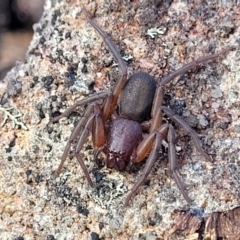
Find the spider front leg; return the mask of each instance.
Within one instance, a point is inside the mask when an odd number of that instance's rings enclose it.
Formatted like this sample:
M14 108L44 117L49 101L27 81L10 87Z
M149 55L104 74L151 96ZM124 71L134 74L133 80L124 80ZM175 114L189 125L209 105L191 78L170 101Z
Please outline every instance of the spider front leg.
M93 20L91 14L87 11L85 7L83 7L82 10L87 20L93 27L102 37L107 46L114 56L117 61L122 73L121 77L116 83L113 90L113 93L107 97L104 103L103 108L103 118L104 122L108 119L113 112L115 107L117 103L118 98L127 80L127 66L116 46L114 42L112 41L110 36Z

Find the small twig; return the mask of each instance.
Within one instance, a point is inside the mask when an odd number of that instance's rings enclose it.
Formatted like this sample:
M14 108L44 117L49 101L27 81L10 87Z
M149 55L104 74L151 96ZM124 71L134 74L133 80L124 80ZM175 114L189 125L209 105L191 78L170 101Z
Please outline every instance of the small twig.
M3 127L8 119L11 119L12 121L12 126L14 129L16 125L22 126L20 127L24 130L28 130L27 126L23 123L17 120L17 118L21 117L22 115L23 114L19 113L15 115L14 115L9 111L13 109L12 107L10 108L4 108L0 107L0 111L4 112L5 116L4 114L4 119L1 125L1 127Z

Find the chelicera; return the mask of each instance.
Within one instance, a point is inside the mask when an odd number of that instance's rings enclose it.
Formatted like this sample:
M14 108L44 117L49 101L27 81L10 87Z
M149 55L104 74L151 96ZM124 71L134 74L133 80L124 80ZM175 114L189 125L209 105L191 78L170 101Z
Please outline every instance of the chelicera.
M116 83L111 93L107 92L100 92L77 102L63 113L59 116L54 118L53 122L57 121L61 118L69 115L76 107L90 103L86 110L84 115L80 120L74 129L68 141L61 159L62 160L56 172L60 173L67 156L72 143L78 139L75 151L75 155L78 161L81 166L90 186L94 186L88 171L80 153L90 133L92 134L95 160L100 152L106 153L106 166L109 168L114 168L121 171L129 164L137 163L146 159L146 163L142 174L130 191L125 201L125 205L128 205L131 199L150 173L155 161L157 160L163 139L166 139L168 143L168 156L170 168L173 178L182 194L188 203L192 202L184 188L177 171L176 164L175 137L175 132L171 124L162 124L162 115L165 114L177 124L181 126L191 137L197 149L207 160L212 160L209 156L203 149L197 134L181 117L177 115L170 109L162 105L163 101L163 87L173 79L178 76L195 67L197 64L206 63L217 58L232 49L230 47L225 49L218 53L201 57L185 65L179 69L163 77L161 81L157 81L146 72L137 72L127 79L127 66L109 35L104 31L100 27L92 18L89 12L84 7L82 10L87 20L103 38L108 47L116 59L122 74L120 78ZM98 102L99 99L104 99L103 104Z

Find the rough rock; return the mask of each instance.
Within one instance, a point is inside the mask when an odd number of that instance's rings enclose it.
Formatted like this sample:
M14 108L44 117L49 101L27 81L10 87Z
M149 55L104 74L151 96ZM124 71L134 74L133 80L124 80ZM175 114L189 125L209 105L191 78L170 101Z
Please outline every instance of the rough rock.
M34 27L34 35L23 63L18 63L7 75L1 84L0 135L0 216L0 239L15 239L22 236L25 240L36 239L90 239L97 234L100 239L162 239L168 236L172 239L186 239L184 232L169 235L175 222L174 210L203 209L202 217L206 218L214 212L224 212L239 206L239 185L240 108L239 103L240 69L239 60L240 6L232 1L211 2L193 1L122 1L74 1L46 0L42 18ZM184 101L182 115L186 120L190 116L199 120L193 126L201 138L204 147L213 160L209 162L199 154L189 136L180 128L176 126L178 138L177 145L180 175L193 202L191 206L187 204L169 173L167 157L157 160L148 178L149 183L141 187L128 207L123 206L127 191L141 174L144 164L138 167L140 171L128 172L119 172L102 167L102 163L94 163L91 138L86 144L82 152L88 169L92 178L96 177L102 187L93 189L89 186L71 150L63 171L58 177L54 172L58 167L62 153L75 124L84 112L85 105L69 117L53 124L50 119L70 106L77 100L95 92L110 90L120 74L113 57L101 38L86 21L81 11L83 5L95 16L95 20L111 35L123 55L128 58L129 75L139 70L148 72L158 80L163 76L198 57L213 53L231 45L236 49L213 62L200 66L177 78L166 86L165 104L171 108L171 102ZM12 116L4 121L4 116ZM206 119L202 125L200 119Z

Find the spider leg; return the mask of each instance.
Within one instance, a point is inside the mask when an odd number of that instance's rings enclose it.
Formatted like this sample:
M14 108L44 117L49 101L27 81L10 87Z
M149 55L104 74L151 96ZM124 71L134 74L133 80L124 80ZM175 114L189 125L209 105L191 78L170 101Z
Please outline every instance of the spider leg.
M188 195L184 188L178 173L177 171L176 162L175 141L175 132L172 126L167 124L162 125L162 112L161 108L158 108L154 114L155 114L152 121L150 129L150 133L149 138L145 140L145 139L141 142L138 148L138 151L142 153L149 151L150 147L151 146L148 146L148 151L147 149L144 145L150 145L152 144L154 140L152 136L155 130L160 129L157 131L160 131L162 135L162 138L165 138L167 133L168 143L169 144L168 151L168 155L170 167L170 170L175 181L179 189L188 203L191 203L191 200ZM138 158L135 159L135 162L139 162L147 156L146 152L142 157L140 153L138 153ZM160 99L161 102L161 95L160 97L156 97L156 99ZM158 100L158 104L160 104L159 102ZM162 94L161 92L160 95ZM161 126L160 128L158 127ZM151 142L150 144L148 143Z
M163 99L163 87L161 86L157 86L157 87L154 98L153 103L152 109L151 112L151 121L150 132L151 132L159 128L162 124L162 112L160 108L161 105L162 107Z
M203 149L202 149L200 140L199 140L196 132L186 124L182 118L176 115L169 109L165 107L161 107L163 102L163 86L168 83L176 77L195 67L199 64L208 62L214 60L219 57L223 54L233 49L233 47L229 47L215 54L211 54L203 57L201 57L185 65L179 69L173 72L162 78L160 83L158 85L155 93L151 115L152 120L150 125L148 122L144 123L143 124L143 129L147 129L149 124L150 126L150 132L154 131L155 130L161 126L162 120L162 115L161 110L162 110L171 118L176 122L179 124L189 133L193 140L198 150L206 159L211 160L211 158L207 155Z
M161 108L165 113L165 114L182 127L191 137L193 141L194 142L197 149L207 160L211 161L211 159L209 155L204 151L201 145L201 141L199 139L197 134L182 118L174 113L172 110L166 107L162 106Z
M136 157L131 162L141 162L145 158L146 158L150 151L150 154L147 160L142 176L138 180L130 191L125 201L125 206L127 206L131 199L138 189L143 183L149 174L158 155L161 145L162 141L167 135L169 146L168 152L169 158L170 170L175 181L180 191L188 203L190 204L192 201L185 190L181 180L178 174L176 164L175 139L175 134L174 130L172 126L167 124L163 124L159 129L154 131L147 136L139 145L136 152Z
M86 123L88 118L91 116L92 112L92 105L93 104L89 105L83 117L81 118L76 126L72 132L65 148L64 151L63 155L62 155L60 164L56 172L59 174L60 174L64 163L67 157L70 147L74 140L78 137L80 130L84 127Z
M93 20L91 14L87 11L85 7L83 7L82 10L87 20L95 29L102 37L104 41L116 59L121 70L122 74L121 78L117 81L114 87L113 92L112 94L107 97L105 102L104 103L103 112L103 116L104 122L109 118L113 111L117 102L119 95L121 92L127 80L127 66L116 46L109 35Z
M160 128L152 132L146 137L141 141L137 148L136 153L133 157L132 156L131 162L136 163L140 162L148 156L151 151L153 144L154 144L156 132L158 132L162 135L161 136L163 140L167 135L168 129L168 124L163 124Z
M100 108L98 104L94 103L92 103L92 104L88 106L84 115L80 120L77 125L74 129L68 141L61 159L61 162L56 172L57 172L59 175L61 171L72 143L79 135L79 133L81 133L75 151L76 157L80 164L88 181L91 186L93 186L93 184L90 177L86 167L79 153L88 136L90 131L92 130L94 147L98 147L102 145L105 141L105 135L103 125L103 123L101 119Z
M82 150L83 145L87 139L90 132L92 128L93 123L95 116L96 115L91 115L86 124L79 138L75 151L75 155L87 179L90 186L93 187L94 187L93 183L90 176L87 168L80 154L81 148Z
M82 168L85 175L91 187L93 187L93 184L88 171L84 162L80 154L80 152L89 135L90 132L92 132L93 141L94 147L95 149L103 146L106 140L104 128L104 125L101 114L100 107L98 104L93 104L93 113L88 120L85 125L83 131L82 131L77 144L75 151L75 155L79 163Z
M212 61L224 54L234 49L232 48L234 47L228 47L219 52L214 54L209 54L209 55L198 58L189 63L184 65L180 68L167 75L162 78L160 83L158 84L161 86L163 86L168 83L176 77L194 68L199 64L204 63L204 64L210 61Z
M151 118L154 119L156 115L159 110L159 107L162 106L163 100L163 95L164 95L163 91L163 87L161 86L157 86L157 87L154 98L153 103L152 109L151 112Z
M175 181L180 191L186 200L189 204L192 202L184 188L183 184L179 176L177 170L176 161L176 157L175 140L175 132L172 126L173 125L169 125L168 135L167 140L168 138L168 156L169 160L170 170Z
M104 98L110 94L107 92L99 92L101 93L97 93L93 95L83 99L76 102L70 107L66 110L60 115L52 119L52 121L53 123L59 121L61 118L69 116L71 112L75 110L77 107L94 101Z
M156 90L153 102L151 113L151 120L148 120L141 123L142 129L143 131L147 131L150 133L159 128L162 124L162 111L160 108L161 105L162 107L163 99L163 88L162 86L158 86Z
M134 185L130 191L125 201L125 205L126 207L129 203L131 199L138 189L143 183L149 174L152 168L154 163L158 156L158 153L160 149L162 141L162 137L160 133L156 131L155 133L154 131L154 136L155 140L150 154L148 158L142 174L141 176Z

